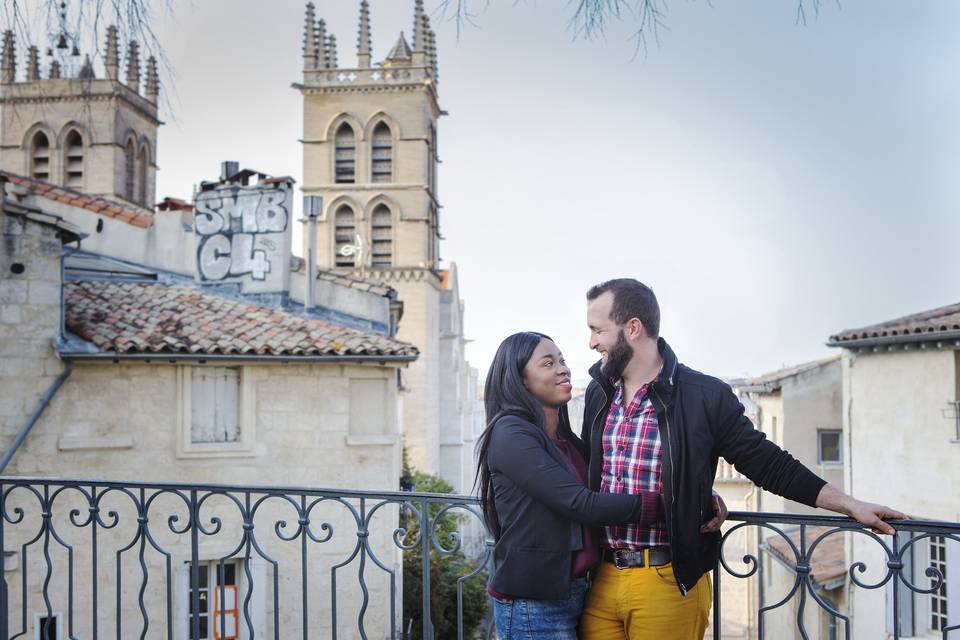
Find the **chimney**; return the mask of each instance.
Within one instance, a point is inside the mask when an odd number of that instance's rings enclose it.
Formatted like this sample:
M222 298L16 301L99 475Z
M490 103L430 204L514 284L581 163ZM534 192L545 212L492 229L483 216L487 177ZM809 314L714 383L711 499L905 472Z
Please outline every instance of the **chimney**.
M220 178L221 182L225 182L231 177L239 173L239 162L235 161L224 161L221 165L221 176Z

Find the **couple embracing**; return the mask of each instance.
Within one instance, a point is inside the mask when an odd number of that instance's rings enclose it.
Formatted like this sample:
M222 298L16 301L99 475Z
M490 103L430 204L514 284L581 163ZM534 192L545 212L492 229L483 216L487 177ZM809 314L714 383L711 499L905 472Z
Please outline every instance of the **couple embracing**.
M579 437L574 433L565 406L571 398L571 374L557 345L547 336L529 331L512 335L501 344L487 375L485 390L486 429L478 444L478 488L487 526L495 537L494 566L487 589L494 602L494 619L499 640L643 640L652 639L701 640L708 625L712 593L709 573L717 564L720 532L727 509L711 489L720 455L760 487L795 501L840 512L886 534L894 531L884 520L906 517L894 509L857 500L826 482L754 429L728 384L682 365L660 334L660 310L652 289L626 277L601 283L586 293L590 346L602 356L592 368Z

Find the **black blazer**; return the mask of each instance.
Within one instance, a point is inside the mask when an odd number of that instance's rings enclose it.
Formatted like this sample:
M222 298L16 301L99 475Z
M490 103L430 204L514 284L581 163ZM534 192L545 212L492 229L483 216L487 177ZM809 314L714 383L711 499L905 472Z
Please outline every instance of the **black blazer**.
M608 525L640 522L642 507L642 496L594 492L584 487L569 468L560 451L541 428L524 418L508 415L497 419L491 432L487 456L498 523L491 523L490 530L499 531L493 553L493 570L489 585L497 592L514 597L536 599L558 599L567 597L569 591L572 554L583 547L581 525ZM581 448L581 444L566 426L567 435Z

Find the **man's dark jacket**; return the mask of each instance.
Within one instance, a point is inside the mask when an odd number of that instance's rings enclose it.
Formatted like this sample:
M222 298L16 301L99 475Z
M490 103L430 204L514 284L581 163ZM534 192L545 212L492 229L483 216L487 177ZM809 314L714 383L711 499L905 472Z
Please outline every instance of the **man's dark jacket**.
M826 483L789 454L768 440L744 415L744 408L726 383L679 364L670 346L660 337L657 342L664 366L648 392L656 411L662 447L662 480L667 532L672 554L673 570L680 590L685 596L704 573L715 568L718 558L720 533L700 534L699 527L712 518L712 486L720 455L734 465L737 470L763 489L813 507L819 493ZM602 436L614 389L613 383L602 376L599 361L589 370L593 379L586 391L582 439L589 449L588 485L591 489L600 490L603 459Z

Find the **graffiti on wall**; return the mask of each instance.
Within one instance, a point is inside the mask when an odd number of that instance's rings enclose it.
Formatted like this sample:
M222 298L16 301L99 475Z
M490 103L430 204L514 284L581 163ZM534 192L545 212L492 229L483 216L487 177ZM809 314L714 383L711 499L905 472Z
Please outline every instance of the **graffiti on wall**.
M279 278L288 259L290 204L290 190L286 184L279 185L243 187L232 185L198 193L195 204L195 230L198 239L197 252L197 272L199 280L206 282L233 282L249 278L260 283Z

